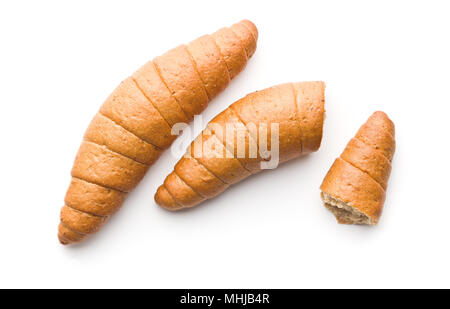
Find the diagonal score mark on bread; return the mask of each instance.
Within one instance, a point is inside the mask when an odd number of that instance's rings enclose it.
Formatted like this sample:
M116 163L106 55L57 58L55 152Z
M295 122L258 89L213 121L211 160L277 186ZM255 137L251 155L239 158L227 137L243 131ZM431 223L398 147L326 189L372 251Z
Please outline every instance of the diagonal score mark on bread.
M213 118L202 133L193 140L186 153L175 166L174 171L167 176L164 182L158 189L155 195L155 201L161 206L170 210L178 210L195 206L222 193L230 186L239 182L246 178L267 168L265 164L276 158L276 165L317 150L320 146L324 116L324 99L325 83L319 82L288 83L272 87L252 93L237 101ZM249 155L249 145L253 141L257 146L254 158ZM245 149L245 157L236 156L239 147ZM264 149L270 149L270 158L264 158ZM239 140L236 136L238 130L242 130L243 134ZM232 140L226 140L226 136L231 131ZM252 125L257 129L254 133L248 128Z
M204 110L211 99L224 89L237 74L243 70L249 60L244 50L253 52L256 48L257 29L250 21L242 21L233 26L234 32L228 27L220 29L211 35L201 37L188 44L176 47L146 63L117 87L105 101L91 123L86 132L72 169L72 178L61 213L58 237L61 243L68 244L81 241L99 230L109 217L119 210L129 192L133 190L144 176L148 169L158 158L164 149L168 149L177 136L172 135L172 127L178 123L187 123ZM160 189L160 197L168 207L177 208L182 207L165 187ZM176 180L184 190L198 196L189 190L189 186L180 179Z
M395 150L395 126L385 113L378 111L371 115L367 121L363 124L354 137L350 140L341 156L337 158L325 177L321 186L321 197L325 205L335 216L338 222L344 224L359 224L376 225L379 221L384 204L387 185L391 170L391 163Z

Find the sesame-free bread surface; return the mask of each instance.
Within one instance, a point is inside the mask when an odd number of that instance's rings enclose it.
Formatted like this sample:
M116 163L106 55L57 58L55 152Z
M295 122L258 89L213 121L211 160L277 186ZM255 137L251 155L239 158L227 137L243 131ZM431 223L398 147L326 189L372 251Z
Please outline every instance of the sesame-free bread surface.
M121 207L128 193L136 187L152 164L156 161L164 149L168 148L177 136L172 134L173 125L190 122L195 115L201 113L210 101L227 86L232 78L242 71L256 48L258 33L256 27L249 21L244 20L230 27L223 28L210 35L202 36L188 44L176 47L146 63L117 87L107 98L87 129L72 169L72 177L61 213L61 220L58 230L58 236L61 243L68 244L81 241L99 230L104 223ZM203 199L180 178L173 177L169 187L190 196L190 205ZM180 207L168 191L160 190L160 198L169 207ZM190 169L189 164L179 166L181 170Z
M374 113L358 131L354 138L350 140L341 156L337 158L325 177L321 186L321 197L326 207L335 215L338 222L345 224L362 224L375 225L379 222L385 201L387 185L391 170L391 163L395 150L395 133L394 124L385 113L379 111Z
M262 163L267 163L271 158L267 154L274 155L266 150L278 149L280 163L287 161L318 149L321 143L322 129L324 118L324 96L325 84L321 82L303 82L283 84L250 94L234 103L211 120L206 129L192 142L185 155L176 165L173 172L167 176L164 182L158 189L155 195L155 201L161 206L170 210L178 210L196 205L219 194L232 185L262 170ZM251 157L249 150L254 148L254 152ZM264 134L267 130L267 139ZM239 133L241 138L236 137Z

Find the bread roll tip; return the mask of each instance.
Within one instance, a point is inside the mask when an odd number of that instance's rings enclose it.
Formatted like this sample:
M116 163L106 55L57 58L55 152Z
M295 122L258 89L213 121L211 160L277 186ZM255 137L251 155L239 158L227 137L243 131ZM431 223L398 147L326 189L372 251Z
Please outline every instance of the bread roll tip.
M342 224L356 224L377 225L382 213L385 201L387 184L391 170L391 164L395 149L395 125L383 111L375 111L359 129L355 136L351 139L342 153L334 162L324 179L321 186L321 197L325 206L334 214L338 222Z

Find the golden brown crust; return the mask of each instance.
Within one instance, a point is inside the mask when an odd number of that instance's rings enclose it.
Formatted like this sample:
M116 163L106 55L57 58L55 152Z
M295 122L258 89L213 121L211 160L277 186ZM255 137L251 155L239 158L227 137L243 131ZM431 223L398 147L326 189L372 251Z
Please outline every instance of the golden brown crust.
M256 39L253 33L249 28L249 26L242 22L240 22L231 26L230 29L240 38L241 42L243 45L247 55L247 58L250 58L254 53L256 49Z
M153 61L162 79L166 84L190 119L192 119L193 115L200 114L206 106L209 100L205 88L201 79L187 50L185 45L181 45L167 52L161 56L155 58Z
M187 48L193 59L200 76L205 86L209 99L212 99L226 87L230 81L230 76L226 64L222 58L220 51L210 35L205 35L195 40L188 44Z
M228 69L231 79L238 75L242 71L246 65L248 60L245 49L242 44L240 39L231 29L227 28L223 28L212 34L212 36L220 51L224 59Z
M91 122L84 136L84 139L100 145L105 145L108 149L121 154L143 164L150 165L158 159L162 151L153 145L146 142L112 121L112 120L98 113Z
M99 230L106 221L108 217L97 216L76 210L66 205L61 209L61 222L69 229L80 234L90 234L94 233Z
M302 153L302 140L300 126L298 119L297 110L294 94L292 90L292 84L288 83L272 87L253 93L234 103L230 106L235 112L247 127L254 126L258 135L253 138L258 141L260 155L264 158L268 159L265 149L270 150L272 146L271 135L272 137L272 126L276 131L278 126L279 148L279 158L280 162L284 162L297 156ZM267 140L267 146L261 142Z
M252 174L249 171L245 169L239 161L233 155L209 129L206 129L193 141L189 150L188 149L188 154L197 159L198 162L203 165L214 175L224 182L224 183L231 184L238 182Z
M129 192L135 187L144 176L148 168L148 166L135 161L112 151L103 146L98 145L91 142L84 141L81 145L75 160L72 170L72 176L78 178L113 189L124 192Z
M187 184L174 172L173 172L167 176L164 182L164 186L177 203L185 207L190 207L199 203L200 203L206 199L197 193L194 189Z
M248 59L244 48L250 51L256 47L257 29L249 21L243 21L241 26L234 27L240 37L229 28L222 30L211 36L203 36L186 46L182 45L147 63L120 84L106 100L89 126L77 155L72 172L73 178L65 198L66 204L62 213L64 223L60 223L58 236L62 244L67 244L81 240L88 236L79 232L90 233L95 231L105 222L97 220L98 216L108 217L120 208L128 192L132 190L142 178L150 165L158 158L162 150L170 146L177 136L171 134L171 127L180 122L186 123L192 120L194 115L203 111L209 100L226 87L232 77L236 76L245 66ZM160 204L164 204L169 209L174 210L200 202L204 197L198 197L197 189L207 195L214 194L207 186L202 186L193 179L185 177L187 184L176 175L171 177L173 181L168 186L177 192L184 192L182 207L165 187L161 186L155 199ZM209 174L199 162L198 165L185 167L195 169L205 177L210 177L210 186L217 185L215 191L219 190L220 180ZM239 167L239 161L234 161Z
M258 151L257 134L256 130L253 131L253 137L251 133L231 108L227 108L212 119L207 126L227 148L240 162L243 166L253 174L260 171L260 163L262 159Z
M293 94L291 84L282 84L252 93L234 103L230 106L239 116L244 123L254 123L256 124L264 122L269 123L282 121L297 120L296 108Z
M305 83L295 84L299 92L308 94L299 100L304 106L299 115L293 84L284 84L253 93L236 102L219 114L208 124L206 129L192 142L186 156L177 163L175 170L177 176L172 173L166 178L164 185L179 204L193 206L220 193L230 185L238 182L251 175L260 171L263 159L261 143L266 139L262 132L266 129L268 133L267 150L272 148L271 132L272 124L279 125L272 128L278 131L279 162L287 161L302 154L302 122L307 131L306 138L309 152L319 147L322 132L323 116L317 113L324 113L324 87L321 82L313 82L312 85ZM160 187L154 198L160 206L173 209L173 202ZM257 143L254 157L249 156L249 146L252 142ZM240 146L236 137L238 132L242 132L244 143ZM243 156L239 157L239 148L244 151ZM309 109L314 115L305 115ZM181 185L178 176L184 181ZM312 132L315 128L319 133ZM259 126L265 125L265 129Z
M131 78L128 78L120 84L106 100L100 109L101 113L140 138L145 141L163 149L168 147L177 136L171 135L171 128L166 121L139 89Z
M379 151L391 162L395 151L395 131L393 122L389 119L385 113L378 111L373 114L361 128L360 128L355 136L355 138L360 140L369 146Z
M278 125L279 147L279 162L282 163L290 160L307 153L302 153L302 140L301 129L299 121L294 121L290 120L288 121L280 121ZM272 128L268 131L272 134ZM273 147L272 143L270 138L271 148Z
M123 203L127 195L126 193L87 182L81 179L73 178L72 179L65 197L65 203L71 207L78 210L91 213L97 215L104 216L111 215L118 211Z
M375 111L369 118L366 122L366 124L371 124L387 134L392 135L390 136L395 137L395 126L391 119L387 116L387 114L381 111Z
M61 221L58 227L58 238L61 244L66 245L71 243L75 243L83 240L88 236L86 235L80 234L67 228Z
M240 23L247 27L251 32L254 38L255 42L257 42L259 34L257 28L254 23L249 20L242 20Z
M322 131L325 113L324 106L324 99L325 83L321 81L316 82L298 83L293 83L294 93L295 93L299 119L300 121L302 136L302 153L308 153L313 152L318 150L320 146L322 137Z
M161 185L157 190L157 192L154 197L155 201L158 205L164 205L164 209L165 208L169 210L178 210L184 207L177 203L167 190L164 185Z
M350 140L340 157L335 162L325 177L321 186L322 192L327 194L338 203L347 203L349 207L354 209L368 217L370 222L362 222L366 224L377 224L381 215L385 198L385 192L391 169L391 162L395 148L395 141L394 137L395 131L393 122L382 112L375 112L360 128L354 138ZM357 223L350 220L337 220L341 223Z
M190 187L201 195L206 198L211 198L217 195L225 190L228 186L209 171L195 159L191 157L182 157L179 162L175 165L174 170L179 177Z
M341 155L341 158L351 164L365 172L381 185L386 190L388 180L390 175L391 165L387 158L374 149L365 144L357 139L353 138L347 145L344 151Z
M191 119L188 118L178 102L175 99L170 91L161 79L161 77L156 70L152 61L149 61L133 74L132 77L145 95L153 102L155 106L170 126L180 122L188 123Z
M385 192L379 184L367 174L350 164L340 158L337 158L327 174L320 188L322 191L350 205L366 215L376 224L378 221L381 214L385 199Z

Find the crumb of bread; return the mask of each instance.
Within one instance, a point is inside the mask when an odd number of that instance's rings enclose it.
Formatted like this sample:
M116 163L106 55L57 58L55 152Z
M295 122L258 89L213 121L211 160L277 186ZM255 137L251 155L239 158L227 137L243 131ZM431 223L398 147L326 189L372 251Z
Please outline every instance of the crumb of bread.
M334 214L339 224L357 224L376 225L368 216L361 212L356 209L350 205L324 192L321 192L321 197L323 201L325 206Z

